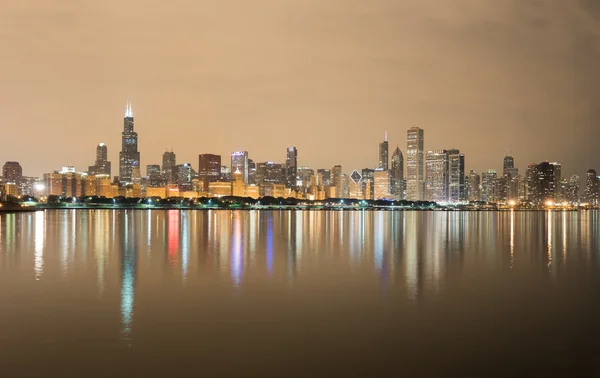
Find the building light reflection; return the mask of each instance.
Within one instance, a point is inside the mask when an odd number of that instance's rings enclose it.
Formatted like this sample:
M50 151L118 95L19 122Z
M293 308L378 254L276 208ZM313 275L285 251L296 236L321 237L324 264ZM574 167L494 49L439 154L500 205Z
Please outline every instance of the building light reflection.
M34 276L36 280L40 280L43 273L44 267L44 255L45 233L45 212L40 211L35 214L35 228L34 251Z

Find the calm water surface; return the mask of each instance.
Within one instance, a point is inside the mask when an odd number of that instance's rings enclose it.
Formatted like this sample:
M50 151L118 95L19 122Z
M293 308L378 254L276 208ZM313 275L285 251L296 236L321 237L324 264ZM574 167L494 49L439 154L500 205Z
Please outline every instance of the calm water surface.
M0 376L77 376L201 376L214 377L367 376L506 376L527 370L530 376L600 376L600 214L596 212L367 212L207 211L57 211L0 215Z

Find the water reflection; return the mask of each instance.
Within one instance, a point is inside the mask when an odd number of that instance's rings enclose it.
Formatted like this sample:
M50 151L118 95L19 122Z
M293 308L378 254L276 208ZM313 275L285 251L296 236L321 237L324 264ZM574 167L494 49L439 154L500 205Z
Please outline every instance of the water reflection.
M60 294L64 287L78 288L79 292L92 294L121 319L117 331L130 344L134 339L134 324L142 301L136 290L161 288L177 296L183 282L191 291L200 283L208 288L198 296L234 289L241 294L262 288L288 283L288 290L299 290L309 284L316 292L342 278L352 283L368 282L392 300L418 303L422 298L443 296L449 284L466 275L483 276L506 269L515 272L543 272L559 281L567 266L590 267L600 263L599 217L597 212L481 212L463 213L346 211L342 212L234 211L98 211L50 211L31 214L0 214L0 270L6 280L22 271L27 271L27 281L40 280ZM11 281L0 286L0 294L10 295Z

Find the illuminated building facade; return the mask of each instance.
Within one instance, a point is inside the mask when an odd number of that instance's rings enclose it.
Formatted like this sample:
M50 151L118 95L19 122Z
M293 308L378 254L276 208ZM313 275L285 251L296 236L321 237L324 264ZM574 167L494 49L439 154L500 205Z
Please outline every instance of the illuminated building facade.
M448 186L449 182L448 171L448 152L445 150L433 150L427 152L426 159L426 200L436 202L448 202Z
M387 132L386 132L384 137L384 141L379 144L379 145L378 168L384 170L388 171L389 157L389 147L388 143Z
M331 186L331 170L329 169L318 169L317 172L318 177L318 182L317 184L324 187Z
M591 169L587 171L586 178L586 186L584 194L584 198L586 202L594 206L598 204L600 195L599 196L600 190L600 181L595 170Z
M211 182L218 181L220 177L221 169L221 156L214 154L201 154L199 156L198 177L201 183L202 189L205 192L208 188L208 184Z
M297 158L297 151L296 147L288 147L287 152L285 169L286 183L287 187L292 188L296 188L297 184L298 169Z
M160 187L166 184L162 177L161 169L160 165L147 165L146 170L147 175L146 179L147 187Z
M108 160L107 146L103 143L100 143L96 148L96 157L94 165L88 168L88 174L93 175L111 175L111 164Z
M138 150L138 134L134 130L134 118L131 103L127 107L124 120L124 130L122 134L122 149L119 155L119 180L121 184L126 185L133 183L134 176L133 171L134 167L140 167L140 154Z
M375 169L365 168L362 171L362 181L364 198L368 200L374 199L374 177Z
M214 197L232 196L232 182L216 181L214 182L210 182L209 185L208 192L209 196Z
M162 171L163 181L167 184L177 183L177 173L176 154L172 151L164 151L162 159Z
M425 196L425 176L424 153L424 130L417 127L413 127L407 131L407 156L406 179L406 196L408 200L413 201L423 200Z
M243 180L243 176L241 172L237 171L233 173L232 191L232 195L238 197L244 197L245 195L245 184Z
M192 167L190 163L184 163L176 166L177 178L177 182L178 188L180 192L192 191L192 183L193 171Z
M448 178L449 182L448 187L448 200L453 203L462 202L466 200L465 166L465 155L458 150L448 150Z
M336 198L342 198L342 191L343 187L342 178L342 166L340 165L336 165L332 168L331 173L331 186L336 187L335 192Z
M391 161L391 176L390 180L391 192L395 200L405 200L404 175L404 160L403 155L401 151L398 146L393 153Z
M22 178L22 168L19 162L13 161L7 161L4 165L2 170L3 178L3 184L5 185L10 184L14 184L17 189L17 197L20 193L21 195L20 190Z
M469 172L467 183L467 193L468 193L467 197L468 201L481 201L481 196L480 191L481 179L480 175L473 170Z
M231 154L231 172L241 171L244 181L247 185L249 177L249 166L248 151L238 151ZM258 165L257 170L258 172Z
M392 199L390 192L390 175L389 170L380 169L376 169L374 173L374 200Z
M496 202L497 187L497 174L495 170L491 169L487 171L489 172L484 172L481 177L481 200L487 202Z

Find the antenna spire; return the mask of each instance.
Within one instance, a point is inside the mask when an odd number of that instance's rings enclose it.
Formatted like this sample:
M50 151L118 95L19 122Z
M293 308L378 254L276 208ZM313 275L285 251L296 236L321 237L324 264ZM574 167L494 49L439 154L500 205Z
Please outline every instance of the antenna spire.
M384 136L384 141L387 142L388 140L388 135L387 131L385 131Z

